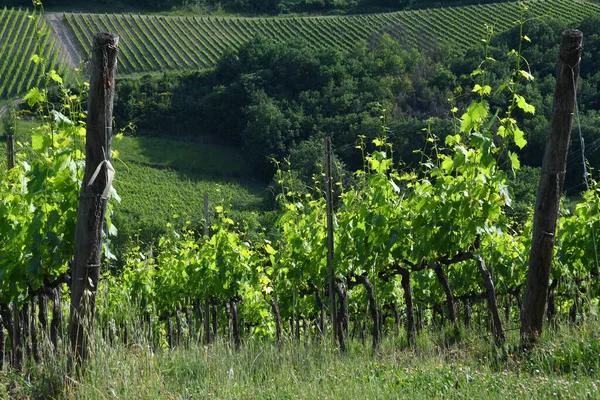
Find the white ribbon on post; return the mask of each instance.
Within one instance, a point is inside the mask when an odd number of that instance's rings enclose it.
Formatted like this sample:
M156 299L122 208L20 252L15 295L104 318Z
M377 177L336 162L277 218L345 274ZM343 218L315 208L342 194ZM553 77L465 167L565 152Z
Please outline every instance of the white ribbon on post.
M92 185L97 177L100 171L102 166L106 164L107 170L106 172L107 176L107 181L106 186L102 195L103 198L108 199L112 185L113 179L114 179L115 171L110 161L106 159L106 155L103 147L103 153L105 154L105 158L97 167L88 184L88 187Z

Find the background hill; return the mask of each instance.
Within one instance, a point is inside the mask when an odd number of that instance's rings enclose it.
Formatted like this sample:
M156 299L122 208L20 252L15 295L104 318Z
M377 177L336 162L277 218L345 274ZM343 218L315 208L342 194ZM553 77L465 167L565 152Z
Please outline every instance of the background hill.
M166 70L191 70L213 67L227 51L238 49L253 38L263 36L276 41L298 39L314 47L327 47L348 51L363 41L373 41L384 33L399 40L403 47L434 51L444 48L460 52L487 35L486 26L493 27L497 34L513 26L520 12L517 3L494 4L436 8L386 13L343 16L246 18L189 16L182 17L130 14L48 13L42 18L38 13L32 20L30 10L6 8L0 10L0 76L5 77L0 84L0 100L21 94L39 80L39 67L28 61L35 52L48 60L47 67L66 72L65 64L73 68L87 59L93 33L99 31L110 31L120 34L119 76L149 72L162 72ZM568 23L578 21L586 16L600 14L600 7L590 3L569 0L527 1L531 18L554 17ZM41 35L40 45L34 38Z

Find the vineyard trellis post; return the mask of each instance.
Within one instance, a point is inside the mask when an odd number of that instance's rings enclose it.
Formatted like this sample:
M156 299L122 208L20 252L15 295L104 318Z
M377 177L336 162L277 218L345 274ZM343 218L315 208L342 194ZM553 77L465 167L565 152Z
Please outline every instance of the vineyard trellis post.
M550 133L547 140L542 165L541 175L534 212L533 230L528 273L521 317L521 343L524 348L528 348L537 343L541 334L546 304L553 254L560 199L565 176L568 147L571 133L579 74L583 34L577 30L566 30L562 34L557 65L556 83Z
M330 310L332 327L333 339L334 343L336 341L337 331L337 317L334 284L334 277L333 260L334 256L333 219L333 204L332 181L332 169L331 160L332 156L331 139L328 135L325 139L325 150L326 194L327 220L327 262L329 282L329 288ZM339 332L339 334L343 334L343 332Z
M112 120L116 69L119 38L115 33L98 33L94 35L93 42L86 136L86 157L85 172L78 206L74 248L74 258L71 271L72 280L69 330L72 362L79 363L89 356L89 341L94 324L96 294L98 285L102 251L102 229L114 171L110 163L112 138Z
M15 167L15 156L14 145L15 141L14 136L13 134L7 136L7 148L6 152L7 156L7 169L9 170Z

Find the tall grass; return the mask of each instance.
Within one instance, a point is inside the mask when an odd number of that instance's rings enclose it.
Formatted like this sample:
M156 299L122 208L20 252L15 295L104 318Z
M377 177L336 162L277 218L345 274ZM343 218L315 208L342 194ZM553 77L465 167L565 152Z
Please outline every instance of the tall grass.
M498 349L488 335L479 331L464 332L457 340L448 340L446 331L425 331L419 338L415 349L406 348L404 337L387 336L376 354L372 353L369 344L351 341L348 353L342 354L329 338L322 342L285 340L279 347L272 341L248 339L239 351L221 339L207 346L192 340L171 350L162 345L156 346L142 334L130 334L129 344L118 339L108 343L98 331L92 344L93 356L80 377L69 376L63 350L58 357L47 352L45 362L38 366L31 365L24 376L0 375L0 395L24 398L110 399L198 399L202 398L237 399L317 399L464 398L468 399L513 398L598 398L600 358L599 322L593 321L576 326L564 324L546 330L541 346L530 353L516 355L510 350L518 347L518 331L511 331L506 347ZM142 328L141 319L125 305L122 309L130 326Z

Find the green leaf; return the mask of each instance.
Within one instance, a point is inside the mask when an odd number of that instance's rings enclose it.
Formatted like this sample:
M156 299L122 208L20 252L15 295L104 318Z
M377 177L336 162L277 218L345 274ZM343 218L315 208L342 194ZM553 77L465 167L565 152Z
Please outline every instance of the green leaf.
M524 97L517 94L515 94L515 98L517 103L517 106L522 109L525 113L535 114L535 106L532 105L527 103Z
M374 140L372 141L375 146L381 147L384 143L384 141L378 138L374 138L376 139L372 139Z
M48 72L48 77L54 81L60 84L64 83L63 82L63 80L58 73L54 70L50 70L52 71Z
M42 150L44 147L43 142L44 144L44 137L43 133L38 131L34 131L32 134L31 138L32 144L32 149L35 150Z
M482 96L487 95L491 93L491 87L488 85L482 86L478 84L477 83L471 91L477 93Z
M446 157L442 163L442 169L447 173L449 173L452 169L454 165L454 160L450 157Z
M511 162L511 166L513 171L514 172L520 169L520 161L517 154L510 151L508 152L508 156Z
M43 58L36 54L33 54L30 59L30 61L35 62L33 63L38 64L42 62L43 60Z
M520 70L519 72L521 76L522 76L527 79L527 80L532 81L534 80L534 76L528 72L524 70Z
M64 115L56 110L52 110L51 112L54 116L54 119L59 129L64 129L68 127L74 126L73 122Z
M521 149L527 144L527 141L524 136L524 132L519 128L515 126L514 129L514 140L516 145Z
M265 247L265 249L269 255L273 255L277 253L277 251L269 244L268 243Z
M23 99L27 102L30 107L34 106L36 104L43 102L45 99L45 95L44 91L39 92L41 91L36 87L33 88L29 90L29 91Z

